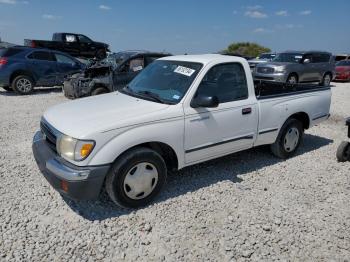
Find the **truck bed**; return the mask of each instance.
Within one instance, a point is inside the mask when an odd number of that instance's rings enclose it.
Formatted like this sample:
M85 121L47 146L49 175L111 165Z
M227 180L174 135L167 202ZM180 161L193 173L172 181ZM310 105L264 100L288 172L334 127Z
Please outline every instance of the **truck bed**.
M254 83L255 93L258 100L280 97L299 94L313 92L328 90L330 89L330 87L326 87L314 84L290 84L277 82L267 81L255 80Z

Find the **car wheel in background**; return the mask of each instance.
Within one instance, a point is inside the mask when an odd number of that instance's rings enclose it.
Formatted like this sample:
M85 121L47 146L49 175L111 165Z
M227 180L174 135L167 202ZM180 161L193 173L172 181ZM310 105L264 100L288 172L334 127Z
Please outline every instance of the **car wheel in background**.
M292 74L290 75L289 75L286 82L290 84L296 84L298 83L298 79L297 75L293 74Z
M324 75L321 83L320 84L320 85L328 87L329 86L330 86L332 78L331 74L328 73Z
M3 89L9 92L13 91L13 89L12 88L8 86L1 87L3 88Z
M32 92L34 88L34 83L31 77L24 75L19 75L21 76L17 76L12 82L12 87L15 92L19 94L24 95L28 94Z
M97 87L99 88L94 89L91 93L92 96L97 95L99 95L103 94L108 93L108 90L106 88L102 87Z
M304 130L301 121L291 118L286 121L282 127L278 136L274 144L271 145L271 150L274 155L280 158L285 159L291 157L295 153L299 146L301 142Z
M106 51L102 49L98 50L96 53L96 57L98 60L102 60L102 59L106 58Z
M349 142L343 141L338 148L336 153L337 159L339 162L343 162L350 161L350 144Z
M155 151L147 148L140 147L129 150L125 153L115 162L107 175L105 184L106 190L113 202L120 206L134 208L147 205L160 191L165 183L167 175L167 168L163 158Z

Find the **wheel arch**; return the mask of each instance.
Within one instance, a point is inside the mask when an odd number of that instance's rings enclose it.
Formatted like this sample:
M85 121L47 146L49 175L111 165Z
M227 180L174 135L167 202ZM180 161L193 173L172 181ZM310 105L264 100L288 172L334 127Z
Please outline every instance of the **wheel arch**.
M308 129L310 126L310 118L308 114L304 112L298 112L296 113L295 113L288 117L284 123L290 119L293 119L291 118L298 120L302 123L304 129Z
M36 79L33 74L29 71L28 70L18 69L19 70L15 70L11 75L9 80L9 82L11 86L13 81L17 76L24 75L29 77L34 81L34 85L35 85L37 80Z

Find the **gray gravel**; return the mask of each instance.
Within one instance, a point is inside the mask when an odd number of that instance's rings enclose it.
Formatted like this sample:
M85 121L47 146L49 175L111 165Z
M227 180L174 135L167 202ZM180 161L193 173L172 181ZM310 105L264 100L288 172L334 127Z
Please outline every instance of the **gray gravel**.
M173 261L177 260L188 261L246 261L299 260L344 261L350 257L350 163L336 163L335 152L341 140L346 139L345 117L350 116L350 83L338 83L333 88L332 117L325 123L308 131L302 147L297 156L286 161L281 161L273 157L265 147L250 150L191 167L169 177L167 186L155 203L146 208L134 211L121 209L113 205L105 195L100 201L74 202L63 198L50 187L37 168L31 152L31 141L34 133L38 128L41 115L49 106L66 101L59 89L46 89L29 96L14 96L0 89L0 261L14 260L21 261L122 261Z

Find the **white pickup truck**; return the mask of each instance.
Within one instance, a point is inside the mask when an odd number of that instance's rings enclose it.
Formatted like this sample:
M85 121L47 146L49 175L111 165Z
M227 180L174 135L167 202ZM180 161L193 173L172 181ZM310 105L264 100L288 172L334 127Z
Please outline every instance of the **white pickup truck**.
M41 122L41 131L36 132L33 142L33 152L39 168L53 187L61 193L75 199L96 199L104 186L110 198L117 204L126 207L139 207L147 204L158 194L165 182L168 172L225 155L262 145L271 144L271 150L277 157L284 158L292 156L300 144L304 130L325 120L329 117L331 98L331 88L312 85L291 85L263 82L254 84L247 60L241 58L221 55L187 55L162 58L154 62L137 76L130 84L120 91L104 95L77 100L53 106L44 113Z

